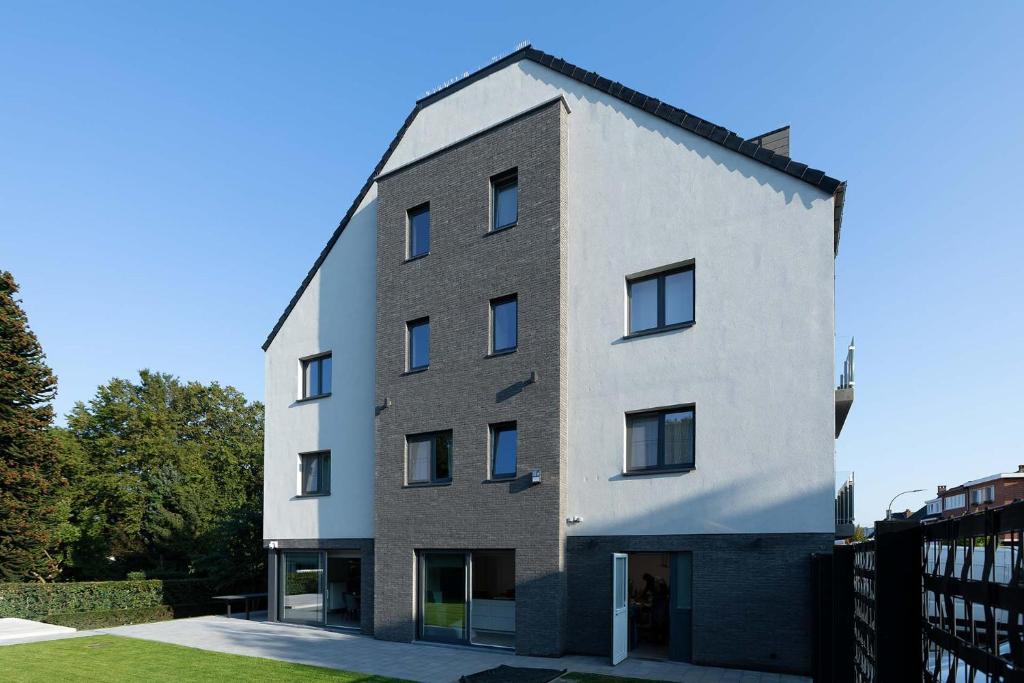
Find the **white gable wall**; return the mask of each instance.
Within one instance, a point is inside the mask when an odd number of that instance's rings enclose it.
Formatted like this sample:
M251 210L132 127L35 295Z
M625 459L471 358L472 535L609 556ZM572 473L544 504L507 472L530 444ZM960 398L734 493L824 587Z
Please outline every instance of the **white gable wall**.
M834 531L834 309L833 198L817 189L525 59L430 105L418 114L384 170L395 168L561 94L569 105L570 316L569 321L569 516L583 519L567 531L577 535ZM624 478L625 412L691 402L697 407L697 467L685 474ZM688 330L625 341L625 276L689 259L696 261L696 325Z
M373 536L375 355L376 187L372 187L265 353L265 392L266 410L264 508L264 538L270 540L332 538L369 538ZM298 453L318 450L331 450L331 495L298 499ZM307 402L297 402L301 391L299 358L327 351L332 351L332 396Z
M568 515L583 518L567 532L579 535L833 531L833 199L807 184L687 132L534 63L521 60L434 103L418 113L384 169L389 171L562 94L569 105L569 190L570 252ZM371 191L267 352L267 538L365 537L372 535L375 189ZM624 412L690 402L697 405L697 467L687 474L624 478ZM696 326L683 331L625 341L625 275L688 259L696 260ZM297 358L327 349L334 352L334 396L297 406ZM293 501L298 451L332 449L332 496Z

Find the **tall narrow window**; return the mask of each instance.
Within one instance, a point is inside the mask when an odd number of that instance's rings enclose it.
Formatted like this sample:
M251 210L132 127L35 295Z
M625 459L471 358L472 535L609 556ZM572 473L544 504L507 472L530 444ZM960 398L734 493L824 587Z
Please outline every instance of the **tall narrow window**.
M695 416L693 408L675 408L627 415L627 442L626 465L627 472L638 472L654 470L667 470L688 469L694 467L695 459Z
M666 271L633 279L627 281L629 304L629 333L634 334L672 328L694 322L694 270L692 265L684 268Z
M429 366L430 336L430 326L428 317L407 323L407 345L408 351L407 370L412 371L425 369Z
M515 422L497 424L491 426L491 477L495 479L504 478L515 478L517 471L517 426Z
M517 295L496 299L491 301L491 353L497 353L509 352L516 349L518 342L518 316Z
M408 226L407 257L410 259L425 255L430 251L430 211L429 204L425 204L408 211L407 222Z
M326 396L331 393L331 381L332 359L331 354L322 355L302 360L302 391L301 398L306 399Z
M447 431L407 436L407 484L434 484L451 482L452 431Z
M300 495L327 495L330 491L330 451L300 454Z
M492 232L516 225L518 218L518 182L517 169L512 170L492 178Z

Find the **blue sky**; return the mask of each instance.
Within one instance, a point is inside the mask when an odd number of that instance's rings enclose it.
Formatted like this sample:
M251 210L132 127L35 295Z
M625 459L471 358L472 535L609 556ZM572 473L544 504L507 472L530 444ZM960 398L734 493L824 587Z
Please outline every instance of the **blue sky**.
M899 490L924 487L928 493L903 497L898 507L920 504L940 484L976 478L1024 463L1020 394L1024 380L1021 266L1024 226L1013 199L1021 191L1024 126L1022 3L921 3L556 3L504 3L94 3L0 2L0 268L10 269L21 284L27 312L60 379L59 414L92 396L98 383L148 367L192 379L232 384L253 398L262 398L262 341L417 98L449 78L484 64L522 40L749 136L791 123L793 157L850 182L837 270L837 348L855 334L858 345L857 399L838 448L838 468L857 471L859 520L870 524Z

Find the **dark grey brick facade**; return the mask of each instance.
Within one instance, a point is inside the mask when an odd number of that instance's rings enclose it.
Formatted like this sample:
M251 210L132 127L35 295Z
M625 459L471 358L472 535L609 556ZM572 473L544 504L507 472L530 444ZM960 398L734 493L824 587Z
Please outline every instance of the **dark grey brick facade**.
M373 616L375 591L374 586L375 574L374 539L293 539L277 541L278 549L268 549L268 621L279 621L281 593L280 588L282 553L288 550L359 550L361 562L360 568L361 598L360 630L367 634L373 634L374 630Z
M429 549L515 549L517 650L521 654L554 655L564 651L566 604L564 561L564 525L566 436L565 383L566 269L566 133L564 101L558 99L379 179L378 189L376 390L377 394L375 511L376 567L375 633L378 638L406 641L416 638L416 552ZM453 430L452 483L427 487L405 486L405 435L438 430ZM518 423L518 479L500 483L488 481L488 425L513 420ZM519 169L519 219L515 227L489 235L490 177L513 168ZM490 299L518 294L518 351L488 358ZM406 263L406 211L427 201L431 203L430 255ZM430 365L427 371L405 375L406 321L430 317ZM531 469L541 469L542 483L529 486L528 475Z
M569 609L568 651L585 654L607 655L611 649L612 552L693 552L693 663L806 673L811 670L812 646L812 602L810 572L810 554L832 552L833 534L819 534L727 534L644 536L584 536L567 538L567 562Z

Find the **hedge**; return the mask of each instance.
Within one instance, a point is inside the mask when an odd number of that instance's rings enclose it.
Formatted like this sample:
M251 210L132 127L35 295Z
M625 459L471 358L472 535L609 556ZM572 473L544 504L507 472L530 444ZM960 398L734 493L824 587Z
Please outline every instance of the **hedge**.
M143 580L54 583L0 583L0 617L16 617L79 628L96 628L160 620L212 612L216 608L209 599L213 589L207 581L195 579L178 580Z

